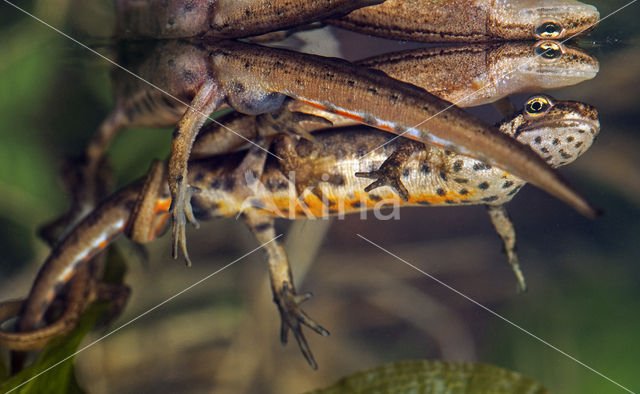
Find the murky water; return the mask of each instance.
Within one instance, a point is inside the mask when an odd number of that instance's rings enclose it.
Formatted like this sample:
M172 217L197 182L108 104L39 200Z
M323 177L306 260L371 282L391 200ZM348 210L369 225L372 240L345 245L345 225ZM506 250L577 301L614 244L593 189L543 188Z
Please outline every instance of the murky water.
M267 269L259 253L241 261L79 355L81 384L91 392L198 392L210 390L236 392L300 392L328 384L347 373L393 361L421 358L490 363L523 373L543 383L552 392L610 393L624 390L363 240L357 233L369 239L632 391L640 391L637 356L640 351L639 285L640 181L640 139L638 135L640 91L640 38L636 28L640 6L636 3L603 20L594 31L576 42L600 60L598 77L572 87L546 92L559 99L582 101L598 107L602 131L591 150L560 171L605 214L590 221L534 187L526 186L508 206L517 231L520 259L530 291L520 295L483 207L414 208L402 210L399 221L362 220L356 215L330 224L320 221L278 224L288 232L287 244L299 290L314 292L314 299L305 304L305 311L333 333L328 339L306 334L321 369L315 373L307 367L294 342L282 349L278 340L278 316L266 283ZM110 107L108 64L45 26L2 3L0 15L0 171L0 246L3 250L0 300L23 296L49 249L34 236L37 227L66 209L66 198L57 176L65 154L78 154ZM112 326L124 323L257 246L244 225L231 219L210 222L188 234L194 268L188 269L170 258L169 235L149 246L149 262L141 263L129 242L118 242L117 249L127 259L132 297L123 317ZM42 19L108 55L104 40L86 37L85 31L104 33L109 25L109 5L57 0L19 3ZM121 133L109 152L119 185L145 173L152 158L167 155L172 130L134 130ZM337 29L326 29L319 35L302 34L286 42L293 47L307 41L306 51L356 60L376 53L413 48L413 44L366 39ZM625 5L624 1L594 1L603 18ZM487 105L470 111L493 123L501 118L495 109ZM519 108L529 94L510 97Z

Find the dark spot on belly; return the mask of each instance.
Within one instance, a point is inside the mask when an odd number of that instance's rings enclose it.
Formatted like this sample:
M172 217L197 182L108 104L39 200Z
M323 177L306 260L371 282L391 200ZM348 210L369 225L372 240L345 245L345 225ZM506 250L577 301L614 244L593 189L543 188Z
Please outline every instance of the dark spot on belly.
M498 197L496 196L492 196L484 198L483 197L482 201L487 202L492 202L498 200Z
M449 204L455 204L456 202L456 201L448 199L444 201L446 202L444 203Z
M474 171L478 171L487 170L491 169L491 166L487 164L479 162L477 162L472 167Z
M512 181L507 181L503 184L502 188L505 189L506 189L512 186L514 182Z
M424 174L428 174L430 171L430 169L428 165L427 164L423 164L420 169L421 173Z
M376 202L381 201L381 197L377 195L369 194L369 199Z
M444 181L447 181L447 174L444 172L440 172L439 174L440 178Z
M468 183L468 179L464 178L455 178L454 180L455 182L460 184L464 184Z
M487 182L483 182L479 184L478 187L479 188L482 190L487 190L489 187L489 183Z
M552 141L552 143L555 147L555 145L559 145L560 141L558 138L554 138Z
M463 161L461 160L456 160L453 165L452 168L454 172L458 172L462 169L463 165Z
M351 206L354 208L359 208L363 206L362 202L358 201L351 203Z
M469 194L469 191L466 189L462 189L458 192L460 193L458 194L465 195Z
M543 139L539 136L535 138L534 141L537 144L541 144L542 140Z
M417 203L420 205L427 206L431 205L431 203L427 201L418 201Z
M405 168L402 173L402 177L406 178L408 177L410 172L409 173L409 169Z
M446 191L444 189L440 188L438 188L436 192L439 196L443 196L446 195Z

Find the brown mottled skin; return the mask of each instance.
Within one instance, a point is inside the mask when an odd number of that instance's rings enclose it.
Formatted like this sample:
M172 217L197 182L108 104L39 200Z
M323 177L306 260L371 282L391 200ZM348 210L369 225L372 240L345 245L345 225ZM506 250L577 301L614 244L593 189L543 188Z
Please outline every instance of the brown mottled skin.
M273 218L333 215L381 207L384 203L405 206L479 204L490 205L490 216L507 249L508 257L523 286L515 251L515 233L503 207L526 182L505 171L474 159L407 139L392 139L388 134L361 127L352 129L326 131L315 135L315 143L278 134L271 149L285 160L280 161L253 147L247 154L240 152L191 162L188 182L201 190L191 198L195 216L201 219L241 214L261 244L266 243L272 288L282 319L282 338L284 342L290 329L308 361L315 368L316 364L301 331L301 323L324 335L329 333L311 320L298 306L309 296L296 294L288 261L280 243L274 240ZM70 278L69 274L123 231L139 242L148 242L158 233L167 214L170 198L164 166L155 163L146 179L137 182L112 196L86 218L55 248L38 275L20 319L20 330L34 330L63 281ZM554 166L567 164L588 149L599 129L597 114L594 108L578 102L555 102L547 96L536 96L528 101L524 111L500 126L501 132L530 146ZM379 183L368 192L363 191L371 181L364 178L376 178ZM386 142L384 146L363 158L361 153ZM289 126L292 120L283 113L279 119ZM271 126L257 141L279 129ZM396 195L403 187L406 191L405 200ZM250 124L261 124L261 119L254 119ZM294 170L295 179L288 178ZM217 132L224 135L222 126Z
M386 38L416 41L439 42L453 41L461 42L506 40L563 39L583 32L593 27L600 19L596 8L571 0L336 0L314 1L282 0L149 0L116 0L116 37L129 39L150 38L157 39L199 37L218 39L249 37L300 26L327 19L334 25ZM557 23L557 31L547 32L538 28L546 21Z
M513 42L462 44L430 47L381 55L357 62L357 64L382 71L395 78L424 88L433 94L461 107L468 107L490 103L512 94L524 92L536 92L576 84L596 76L599 66L597 59L578 48L553 41L544 41L532 42Z
M358 9L343 17L329 20L332 25L385 38L429 42L472 42L509 40L560 39L568 38L585 32L594 27L599 21L599 14L596 8L573 0L388 0L379 5ZM557 33L544 32L538 29L542 23L552 21L557 24ZM524 14L523 10L530 11Z
M159 39L197 37L204 37L216 39L237 38L254 36L307 24L325 19L344 15L355 9L380 3L385 0L329 0L315 1L283 0L146 0L116 0L116 37L130 39L148 38Z

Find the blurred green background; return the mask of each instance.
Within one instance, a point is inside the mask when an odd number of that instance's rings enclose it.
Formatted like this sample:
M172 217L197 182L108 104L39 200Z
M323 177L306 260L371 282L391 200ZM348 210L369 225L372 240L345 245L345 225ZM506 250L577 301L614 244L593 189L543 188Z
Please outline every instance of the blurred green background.
M602 68L597 79L550 93L557 98L584 101L599 108L602 130L591 151L561 171L606 214L590 221L537 189L527 186L508 206L518 232L520 258L530 288L526 294L519 294L483 207L404 209L399 221L360 220L357 215L342 221L281 223L300 291L313 291L316 298L304 305L307 312L333 334L327 339L306 333L320 367L316 373L307 367L294 342L283 348L279 344L279 319L266 283L266 269L261 252L250 256L81 354L78 363L80 383L90 392L299 392L327 385L347 373L398 360L420 358L486 362L517 371L544 383L553 393L623 393L620 388L364 242L355 233L362 234L632 390L640 391L639 361L640 303L640 139L638 135L640 91L640 34L636 29L640 6L636 3L606 20L578 44L598 57ZM65 211L67 198L59 180L59 168L66 155L79 154L111 105L108 63L5 3L0 3L0 181L0 300L24 296L49 248L34 235L38 226ZM209 223L188 233L193 269L171 259L167 236L149 246L149 264L142 264L127 241L121 240L116 245L128 259L130 270L126 281L133 289L132 299L116 327L258 246L243 225L230 218ZM15 3L106 55L110 55L107 38L113 22L110 1L36 0ZM152 159L168 154L171 129L123 131L108 154L120 185L145 173ZM338 30L320 32L336 35L335 47L352 56L355 39L359 48L406 49L407 44L368 39ZM626 1L591 1L604 16L624 5ZM498 114L489 106L479 111L487 120L498 121ZM519 107L527 95L512 98ZM326 46L309 50L328 51Z

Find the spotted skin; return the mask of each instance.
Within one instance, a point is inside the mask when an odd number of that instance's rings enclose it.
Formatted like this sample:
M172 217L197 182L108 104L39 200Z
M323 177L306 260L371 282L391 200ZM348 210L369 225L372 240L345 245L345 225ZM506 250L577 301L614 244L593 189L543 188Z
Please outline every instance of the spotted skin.
M267 159L265 152L258 149L190 162L189 182L201 190L192 197L194 215L201 219L241 214L259 240L264 241L273 233L273 217L290 218L335 215L375 208L391 203L401 206L424 206L476 204L499 206L509 201L525 182L505 171L462 155L403 139L391 140L388 134L360 127L347 130L330 130L316 135L314 143L286 136L278 136L273 144L273 151L282 155L283 161ZM147 178L136 182L108 199L77 226L52 252L37 277L20 320L21 331L36 327L54 295L82 264L124 231L138 241L148 241L159 232L158 218L166 217L170 196L164 166L155 165ZM525 111L499 126L503 133L531 144L540 153L543 147L561 157L549 161L555 165L565 164L588 149L599 129L596 110L589 106L574 102L557 102L546 96L536 96L528 101ZM301 331L301 323L323 335L329 334L305 314L298 305L309 297L295 293L286 254L275 240L267 250L272 287L282 318L284 339L290 329L311 366L317 366ZM392 187L382 186L367 193L364 189L370 181L354 174L377 171L399 149L405 152L399 177L408 194L407 201L403 201ZM390 142L373 154L361 157L370 148L384 142ZM562 151L573 156L568 159L562 157ZM142 220L135 215L152 215ZM515 246L515 234L508 245ZM511 233L497 229L500 235Z

